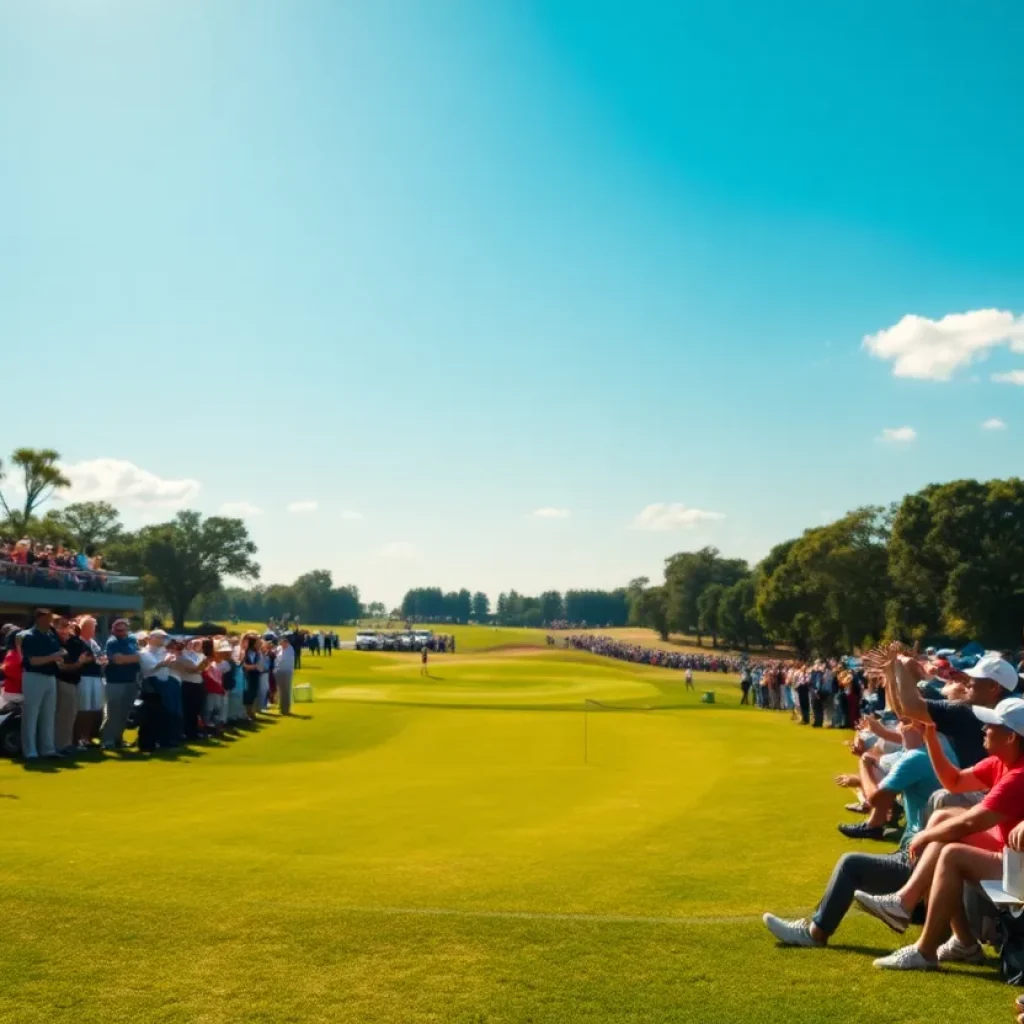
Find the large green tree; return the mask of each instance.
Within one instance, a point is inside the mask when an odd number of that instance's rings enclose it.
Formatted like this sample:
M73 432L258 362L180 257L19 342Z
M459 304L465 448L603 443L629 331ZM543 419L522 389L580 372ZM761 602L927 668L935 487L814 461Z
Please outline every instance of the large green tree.
M698 629L700 634L710 634L712 639L712 646L717 647L718 634L720 630L720 612L722 600L728 588L723 583L713 583L704 588L697 600L698 612Z
M701 629L699 599L704 590L714 583L729 587L749 573L748 565L743 559L724 559L716 547L707 546L695 552L681 552L666 559L665 579L668 625L672 630L688 634L696 633L698 645L702 643L703 633L708 630Z
M127 572L133 572L142 578L144 591L150 601L170 610L176 629L183 629L191 606L198 597L218 591L224 578L253 579L258 576L259 566L254 560L256 549L241 519L216 516L204 519L197 511L181 511L169 522L144 528L133 534L126 535L112 553L118 567Z
M889 567L893 591L887 610L888 633L908 639L946 639L954 643L974 638L989 646L1013 648L1020 643L1024 612L1024 480L1014 478L984 482L963 480L928 487L904 498L894 513L889 550Z
M747 648L753 640L759 640L761 636L761 629L756 617L756 584L753 576L747 576L725 590L721 597L718 607L718 621L719 629L726 642Z
M37 510L59 489L69 487L71 482L59 467L59 453L51 449L18 448L12 454L10 461L15 468L20 479L19 489L23 496L21 501L8 500L0 489L0 501L6 520L6 526L14 533L21 534L27 532ZM0 461L0 482L7 478L7 471Z
M831 524L806 531L800 538L774 549L757 571L757 615L773 635L795 646L803 656L814 650L831 656L879 640L884 628L884 610L890 593L888 574L888 520L884 509L867 507L855 510Z
M668 640L669 634L667 608L667 598L665 586L646 586L638 591L634 588L630 594L629 615L629 624L652 629L657 631L662 640Z
M112 504L104 501L74 502L47 512L39 523L39 534L55 542L60 541L81 551L89 549L103 550L118 540L124 532L118 511Z

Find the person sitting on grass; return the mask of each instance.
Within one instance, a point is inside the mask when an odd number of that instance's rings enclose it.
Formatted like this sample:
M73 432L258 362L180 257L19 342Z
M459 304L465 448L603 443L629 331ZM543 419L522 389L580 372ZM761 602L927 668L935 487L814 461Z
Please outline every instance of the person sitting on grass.
M910 878L912 869L908 848L913 838L922 827L929 797L940 785L924 747L922 733L907 719L900 719L900 731L905 749L873 793L870 801L881 803L899 792L903 795L907 824L899 851L878 855L851 853L843 855L836 864L823 899L810 919L787 921L767 912L763 917L764 925L782 945L824 947L838 928L850 907L857 891L881 892L903 884Z
M879 726L879 732L884 731L886 743L877 743L861 752L858 759L858 775L839 775L835 781L840 787L860 789L861 803L857 805L847 805L848 810L869 813L865 822L840 824L837 829L847 838L880 840L884 838L886 825L898 825L900 809L897 799L899 791L886 786L885 780L892 769L902 758L905 747L902 732ZM887 744L894 740L900 744L896 751L889 750Z
M859 890L854 897L863 908L900 934L906 930L915 907L928 894L927 922L918 941L874 962L877 968L896 970L936 970L941 962L981 962L985 957L966 917L963 900L963 884L1002 878L1002 852L1014 827L1024 820L1024 699L1007 698L994 709L976 706L972 712L984 725L984 743L989 756L963 772L950 763L932 722L925 725L925 742L937 777L949 793L984 792L982 802L969 808L952 807L935 812L926 828L910 842L909 853L916 862L912 876L898 890L882 896Z

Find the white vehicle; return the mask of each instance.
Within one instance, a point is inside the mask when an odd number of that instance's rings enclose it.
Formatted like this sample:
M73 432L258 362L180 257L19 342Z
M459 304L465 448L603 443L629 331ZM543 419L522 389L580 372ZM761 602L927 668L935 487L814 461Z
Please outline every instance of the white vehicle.
M428 646L433 637L433 632L430 630L418 630L413 634L414 640L413 646L415 650L419 651Z
M401 651L411 651L416 649L416 636L412 633L404 633L399 635L398 640L398 646Z
M361 631L356 632L355 646L356 650L376 650L380 649L379 638L377 633L373 631Z

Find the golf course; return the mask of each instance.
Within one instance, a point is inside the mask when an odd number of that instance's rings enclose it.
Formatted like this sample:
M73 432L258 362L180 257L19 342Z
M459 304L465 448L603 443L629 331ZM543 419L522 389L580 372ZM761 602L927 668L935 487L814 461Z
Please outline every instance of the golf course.
M697 674L695 692L685 692L682 674L546 647L540 633L462 629L459 655L432 658L425 679L417 656L347 651L304 661L296 679L312 684L315 700L296 705L294 717L262 716L259 727L162 756L96 752L70 763L29 770L13 762L0 765L4 865L0 1020L25 1024L143 1022L483 1022L664 1021L915 1022L1010 1019L1010 994L991 967L894 977L871 969L870 958L895 949L895 937L876 920L852 913L828 950L779 949L760 923L763 910L797 917L813 908L837 856L854 846L836 832L844 797L830 781L849 761L838 733L798 729L787 716L741 706L735 677Z

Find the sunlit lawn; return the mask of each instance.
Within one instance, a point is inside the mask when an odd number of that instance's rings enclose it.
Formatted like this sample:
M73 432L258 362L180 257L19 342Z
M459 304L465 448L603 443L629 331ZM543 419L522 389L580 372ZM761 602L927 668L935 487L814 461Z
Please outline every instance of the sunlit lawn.
M456 1022L689 1021L869 1022L1009 1021L1012 992L994 980L996 970L956 969L941 977L883 977L869 960L895 947L894 936L874 920L852 915L829 951L778 950L759 922L761 912L803 913L813 907L836 856L854 846L835 832L844 798L828 778L848 763L838 735L799 729L781 715L740 708L734 679L698 677L696 693L684 693L681 674L623 665L583 654L505 652L434 658L426 680L415 658L351 652L307 660L300 676L314 684L317 700L232 742L202 745L174 760L107 755L49 773L0 763L4 880L0 933L0 1020L25 1024L141 1022ZM706 689L716 690L716 706L698 703Z

